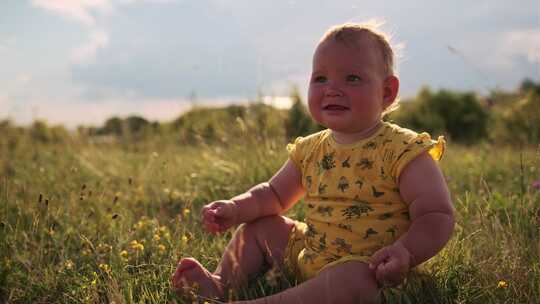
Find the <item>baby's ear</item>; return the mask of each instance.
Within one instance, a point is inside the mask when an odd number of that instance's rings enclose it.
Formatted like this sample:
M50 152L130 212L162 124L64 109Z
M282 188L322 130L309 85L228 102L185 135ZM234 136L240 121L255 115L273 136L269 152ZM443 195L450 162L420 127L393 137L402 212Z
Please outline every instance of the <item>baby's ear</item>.
M387 77L386 78L383 83L383 103L384 109L386 109L391 106L394 101L395 101L399 91L399 80L397 76L393 75Z

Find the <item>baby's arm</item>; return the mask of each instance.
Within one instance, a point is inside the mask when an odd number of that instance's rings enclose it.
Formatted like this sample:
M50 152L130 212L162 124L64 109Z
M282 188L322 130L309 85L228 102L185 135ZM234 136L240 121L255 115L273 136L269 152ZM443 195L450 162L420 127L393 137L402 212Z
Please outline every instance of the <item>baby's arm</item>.
M382 249L372 256L372 266L377 269L376 277L383 282L388 281L396 283L396 272L402 271L403 264L408 264L407 268L415 266L429 259L439 252L449 240L454 227L454 218L453 209L448 189L442 173L437 164L428 153L424 152L409 163L403 170L399 178L399 187L401 196L408 205L411 222L409 229L394 245ZM409 260L401 264L398 260L403 260L405 256Z
M239 224L249 222L261 217L280 214L288 209L292 206L304 195L305 191L301 183L301 173L293 162L289 159L271 179L267 182L262 183L253 187L241 195L236 196L229 200L225 200L213 202L203 207L202 212L204 223L208 231L215 232L220 232Z

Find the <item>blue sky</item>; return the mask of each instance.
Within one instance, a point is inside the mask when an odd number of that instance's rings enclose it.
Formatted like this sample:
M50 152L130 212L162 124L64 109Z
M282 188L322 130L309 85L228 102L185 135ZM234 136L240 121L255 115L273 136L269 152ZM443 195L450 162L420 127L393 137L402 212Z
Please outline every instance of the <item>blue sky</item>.
M360 22L375 18L387 21L383 29L393 33L394 42L404 44L398 64L402 97L413 96L423 86L461 90L473 90L483 94L495 88L512 90L526 77L540 81L540 3L536 0L507 1L503 0L453 1L411 0L407 1L297 0L272 1L218 0L2 0L0 7L0 119L9 118L20 124L25 124L37 118L73 127L79 124L99 124L113 115L139 114L149 119L171 120L195 103L224 104L233 101L242 102L259 96L286 96L295 83L305 95L313 49L320 36L329 26L349 21Z

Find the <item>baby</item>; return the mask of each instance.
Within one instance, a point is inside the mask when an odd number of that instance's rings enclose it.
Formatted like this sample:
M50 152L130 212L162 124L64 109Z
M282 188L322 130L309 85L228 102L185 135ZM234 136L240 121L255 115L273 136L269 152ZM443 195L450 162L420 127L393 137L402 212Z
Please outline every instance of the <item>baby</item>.
M444 139L433 141L427 133L417 133L382 120L383 115L395 108L399 81L393 70L394 56L388 37L372 25L347 23L330 29L322 38L315 50L308 96L309 111L314 120L328 129L299 139L288 145L289 158L282 167L269 181L253 187L245 193L228 200L216 201L202 207L203 224L208 232L218 233L240 224L214 272L209 271L193 258L182 258L172 278L173 287L181 295L195 285L198 296L224 298L228 289L241 287L249 279L270 267L285 270L295 275L300 284L277 294L243 303L372 303L378 300L381 288L400 284L411 269L437 254L449 240L454 226L453 209L445 180L437 164L444 151ZM305 222L300 222L281 215L303 197L307 207Z

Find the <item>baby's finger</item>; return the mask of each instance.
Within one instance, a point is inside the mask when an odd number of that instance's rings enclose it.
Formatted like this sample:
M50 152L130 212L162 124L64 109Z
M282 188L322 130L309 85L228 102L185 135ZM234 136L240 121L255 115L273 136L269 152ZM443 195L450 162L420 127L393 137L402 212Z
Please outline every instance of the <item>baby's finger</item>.
M370 269L373 269L371 270L378 268L377 266L386 260L389 256L389 252L388 247L383 247L383 248L374 253L371 257L369 265Z
M215 214L213 212L209 211L208 211L203 214L203 221L208 222L215 222Z
M215 223L205 223L205 227L208 232L215 233L219 230L219 225Z
M223 217L221 218L229 217L231 213L231 206L229 205L224 204L220 206L215 210L215 215L218 217Z
M384 285L386 277L386 271L385 264L379 264L376 269L375 272L375 274L376 280Z
M386 263L380 265L377 270L376 275L377 280L383 284L385 286L395 286L402 282L403 277L399 270L396 268L395 263L391 264L392 263Z

